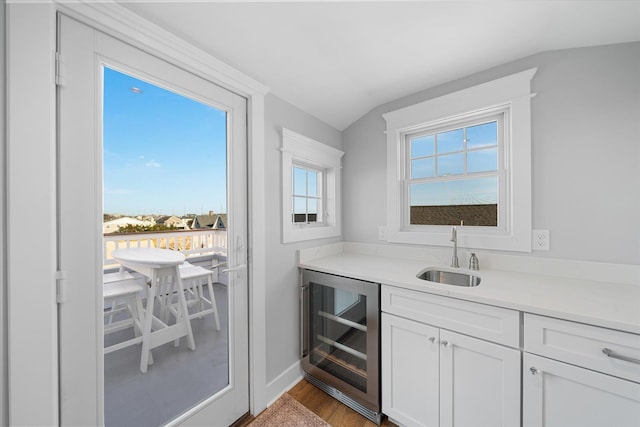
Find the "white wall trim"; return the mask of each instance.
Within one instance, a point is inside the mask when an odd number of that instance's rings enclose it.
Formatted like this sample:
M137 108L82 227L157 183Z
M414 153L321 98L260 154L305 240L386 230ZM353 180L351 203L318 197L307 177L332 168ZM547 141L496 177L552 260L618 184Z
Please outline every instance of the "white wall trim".
M55 0L58 10L95 28L116 37L131 43L149 53L158 54L164 59L179 63L182 67L191 72L241 95L247 96L256 93L264 95L269 92L269 88L198 48L188 43L166 30L137 15L130 10L123 7L113 0L102 0L98 2L87 0L80 0L76 2L67 2L63 0Z
M279 375L273 380L267 384L267 394L268 402L267 407L271 406L275 401L299 382L303 377L303 372L301 362L297 361Z
M7 113L6 170L6 254L8 338L8 410L9 425L58 425L58 364L56 282L54 278L56 267L56 142L54 65L56 34L55 8L51 4L9 3L6 10L7 19L6 34L7 85L6 90ZM22 227L34 221L41 223L38 227ZM38 254L34 257L33 242L38 242Z
M256 415L266 408L267 401L266 332L266 219L266 207L265 191L266 179L265 162L264 95L257 94L249 98L248 106L249 172L248 182L249 188L249 222L248 226L249 236L248 270L249 284L249 333L250 397L249 401L251 414Z

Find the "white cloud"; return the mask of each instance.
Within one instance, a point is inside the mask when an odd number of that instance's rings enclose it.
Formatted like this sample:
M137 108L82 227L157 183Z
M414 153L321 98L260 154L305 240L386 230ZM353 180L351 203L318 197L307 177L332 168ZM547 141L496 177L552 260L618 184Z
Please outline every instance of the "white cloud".
M151 160L145 164L148 167L156 167L154 168L160 167L160 164L154 160Z

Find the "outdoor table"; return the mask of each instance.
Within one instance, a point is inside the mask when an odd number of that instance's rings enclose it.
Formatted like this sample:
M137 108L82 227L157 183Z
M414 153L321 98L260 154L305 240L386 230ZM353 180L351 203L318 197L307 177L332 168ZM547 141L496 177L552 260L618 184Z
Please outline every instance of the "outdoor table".
M147 302L143 322L140 370L146 373L148 365L153 362L149 358L150 350L164 344L186 336L189 350L196 350L185 298L183 284L177 267L185 261L185 256L181 252L170 250L154 248L137 247L116 250L111 253L112 257L122 265L146 276L150 279L147 295ZM170 326L165 323L153 314L154 304L160 281L166 278L171 278L177 285L179 309L175 324Z

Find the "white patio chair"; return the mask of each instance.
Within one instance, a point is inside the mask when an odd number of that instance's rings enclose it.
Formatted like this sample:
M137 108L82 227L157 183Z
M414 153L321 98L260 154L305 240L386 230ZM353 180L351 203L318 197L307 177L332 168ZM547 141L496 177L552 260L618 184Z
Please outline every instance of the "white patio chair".
M209 314L213 314L216 328L217 331L221 331L217 305L213 289L214 271L186 262L179 266L179 272L184 288L187 305L190 309L189 319L200 318ZM178 310L177 303L173 302L173 297L176 290L174 284L170 284L162 293L162 316L165 322L169 322L169 315L177 316ZM205 295L204 289L206 285L209 295Z
M142 325L142 318L144 311L141 299L141 293L144 289L143 285L139 284L141 279L137 279L128 272L122 269L118 272L105 274L103 276L103 296L105 307L110 307L103 312L105 317L104 334L106 335L132 327L136 338L141 337ZM140 343L142 339L134 339L104 347L104 355L122 348L132 345ZM119 320L114 321L114 316L124 312L124 318Z

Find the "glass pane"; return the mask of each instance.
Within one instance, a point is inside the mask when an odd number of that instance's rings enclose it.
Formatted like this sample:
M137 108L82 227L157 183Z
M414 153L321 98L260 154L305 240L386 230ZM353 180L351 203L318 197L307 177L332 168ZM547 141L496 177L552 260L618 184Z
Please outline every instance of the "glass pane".
M367 389L367 335L366 328L367 324L366 309L367 300L366 296L353 292L334 288L310 282L310 316L309 320L310 328L310 347L309 362L319 367L360 390L366 393Z
M308 216L307 218L308 222L316 222L318 219L318 202L316 199L310 198L307 201L307 206L308 206L307 210Z
M292 202L293 206L293 223L307 223L306 198L304 197L294 197Z
M441 225L459 225L461 221L470 226L497 226L498 220L497 214L498 192L498 176L466 179L414 184L410 184L410 224Z
M318 193L318 177L319 173L315 171L311 170L307 170L307 195L311 197L317 197Z
M210 287L205 280L183 280L194 292L184 292L190 315L202 314L190 321L196 348L191 350L185 337L180 338L177 347L172 342L152 348L153 364L147 366L147 372L141 372L141 344L113 347L141 335L135 319L139 317L135 302L139 295L146 300L147 277L133 268L126 269L143 291L116 298L108 293L122 283L132 286L131 280L122 281L118 265L110 255L118 245L125 246L187 251L203 247L200 259L209 266L227 261L225 252L219 249L227 248L227 117L225 112L111 69L104 68L103 107L103 171L104 217L103 230L107 260L104 266L104 346L110 350L104 355L104 402L106 426L162 425L229 386L229 305L226 275L213 275L209 269L203 274L216 279ZM189 318L176 313L181 292L172 290L166 276L154 284L165 297L149 302L154 315L170 326ZM152 343L165 328L158 322L149 333ZM162 238L152 239L138 232L163 230ZM211 302L215 300L220 323L218 331Z
M464 153L456 153L437 157L438 176L452 175L456 174L460 174L464 173Z
M438 154L447 153L456 151L460 151L464 149L464 136L463 129L457 129L437 134L437 150Z
M307 212L310 213L317 213L318 211L318 204L317 199L316 199L311 198L307 199Z
M306 197L302 197L294 196L293 199L293 209L295 214L303 213L307 213L307 199Z
M467 172L471 173L476 172L493 171L497 170L497 163L498 159L497 152L497 147L487 149L468 151L467 156Z
M423 157L427 156L431 156L435 154L435 135L429 135L422 137L411 139L411 158Z
M435 172L435 158L423 158L425 159L411 160L411 179L422 178L433 177Z
M307 170L294 166L293 169L292 179L293 179L293 195L306 196L306 189L307 183L306 185Z
M487 146L497 145L497 121L491 122L474 126L468 127L466 135L468 149L477 148Z

